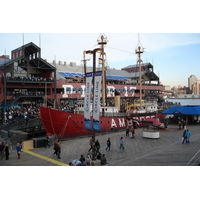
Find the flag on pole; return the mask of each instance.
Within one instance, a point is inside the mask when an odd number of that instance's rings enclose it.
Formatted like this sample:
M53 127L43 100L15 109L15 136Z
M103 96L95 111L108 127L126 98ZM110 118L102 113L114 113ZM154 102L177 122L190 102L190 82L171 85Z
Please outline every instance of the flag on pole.
M101 88L102 72L100 71L97 72L96 71L94 75L95 79L94 84L94 88L93 105L93 125L94 131L101 132L99 117L100 107Z
M86 89L85 93L84 106L84 123L86 130L92 130L90 115L90 98L91 94L92 80L92 73L87 73L85 74L86 80Z

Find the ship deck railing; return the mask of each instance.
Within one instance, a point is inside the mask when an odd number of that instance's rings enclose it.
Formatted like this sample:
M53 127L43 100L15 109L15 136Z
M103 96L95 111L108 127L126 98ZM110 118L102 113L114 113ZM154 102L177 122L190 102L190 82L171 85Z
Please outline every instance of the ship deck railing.
M125 117L126 115L126 113L104 113L100 112L99 116L102 117ZM82 111L77 112L69 111L66 110L65 112L68 112L77 114L84 115L84 112ZM91 115L92 117L92 112Z
M126 113L102 113L101 111L100 116L101 117L125 117L126 115Z

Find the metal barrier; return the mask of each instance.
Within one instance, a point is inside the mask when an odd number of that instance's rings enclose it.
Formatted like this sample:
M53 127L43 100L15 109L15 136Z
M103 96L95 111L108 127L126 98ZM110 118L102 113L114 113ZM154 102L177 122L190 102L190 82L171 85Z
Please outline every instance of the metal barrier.
M1 124L0 127L1 130L19 129L22 128L29 126L29 125L34 126L42 125L41 119L39 118L35 118L29 119L27 122L24 118L22 119L16 120L12 120L12 121L5 124Z
M24 119L16 120L12 120L14 121L5 124L1 124L0 127L0 140L1 140L5 143L9 145L10 149L15 148L16 145L19 141L20 143L25 140L29 140L32 138L17 138L16 141L14 137L13 139L9 133L12 129L13 130L19 131L20 130L25 132L29 130L31 130L32 127L36 127L36 128L41 126L42 128L42 123L40 118L31 118L33 119L29 119L28 122Z

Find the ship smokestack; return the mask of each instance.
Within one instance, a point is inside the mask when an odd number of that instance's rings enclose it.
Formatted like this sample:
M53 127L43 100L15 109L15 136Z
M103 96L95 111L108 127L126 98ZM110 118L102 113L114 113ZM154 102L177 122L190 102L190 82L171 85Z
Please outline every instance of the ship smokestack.
M120 110L120 93L119 92L115 90L114 104L116 108L117 106L118 110L119 112Z

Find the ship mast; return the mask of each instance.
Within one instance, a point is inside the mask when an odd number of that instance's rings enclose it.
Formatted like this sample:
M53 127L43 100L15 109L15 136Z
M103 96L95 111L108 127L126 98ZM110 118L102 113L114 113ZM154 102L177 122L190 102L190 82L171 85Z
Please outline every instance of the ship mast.
M84 66L84 73L85 75L87 71L86 66L87 61L89 61L89 59L86 59L85 55L86 53L84 50L83 55L83 60L80 60L83 62ZM85 79L86 81L86 76Z
M107 37L104 37L106 36L102 34L101 36L100 34L100 38L101 39L97 40L99 46L100 45L101 50L101 54L99 60L101 61L100 63L102 66L102 107L105 107L107 105L106 98L107 100L106 95L106 73L105 58L104 46L107 44Z
M137 63L137 64L139 67L139 77L140 91L140 111L142 108L142 80L141 67L141 63L143 62L141 58L141 54L144 52L144 48L142 46L140 42L140 38L138 34L138 39L139 41L136 49L135 52L138 56Z

